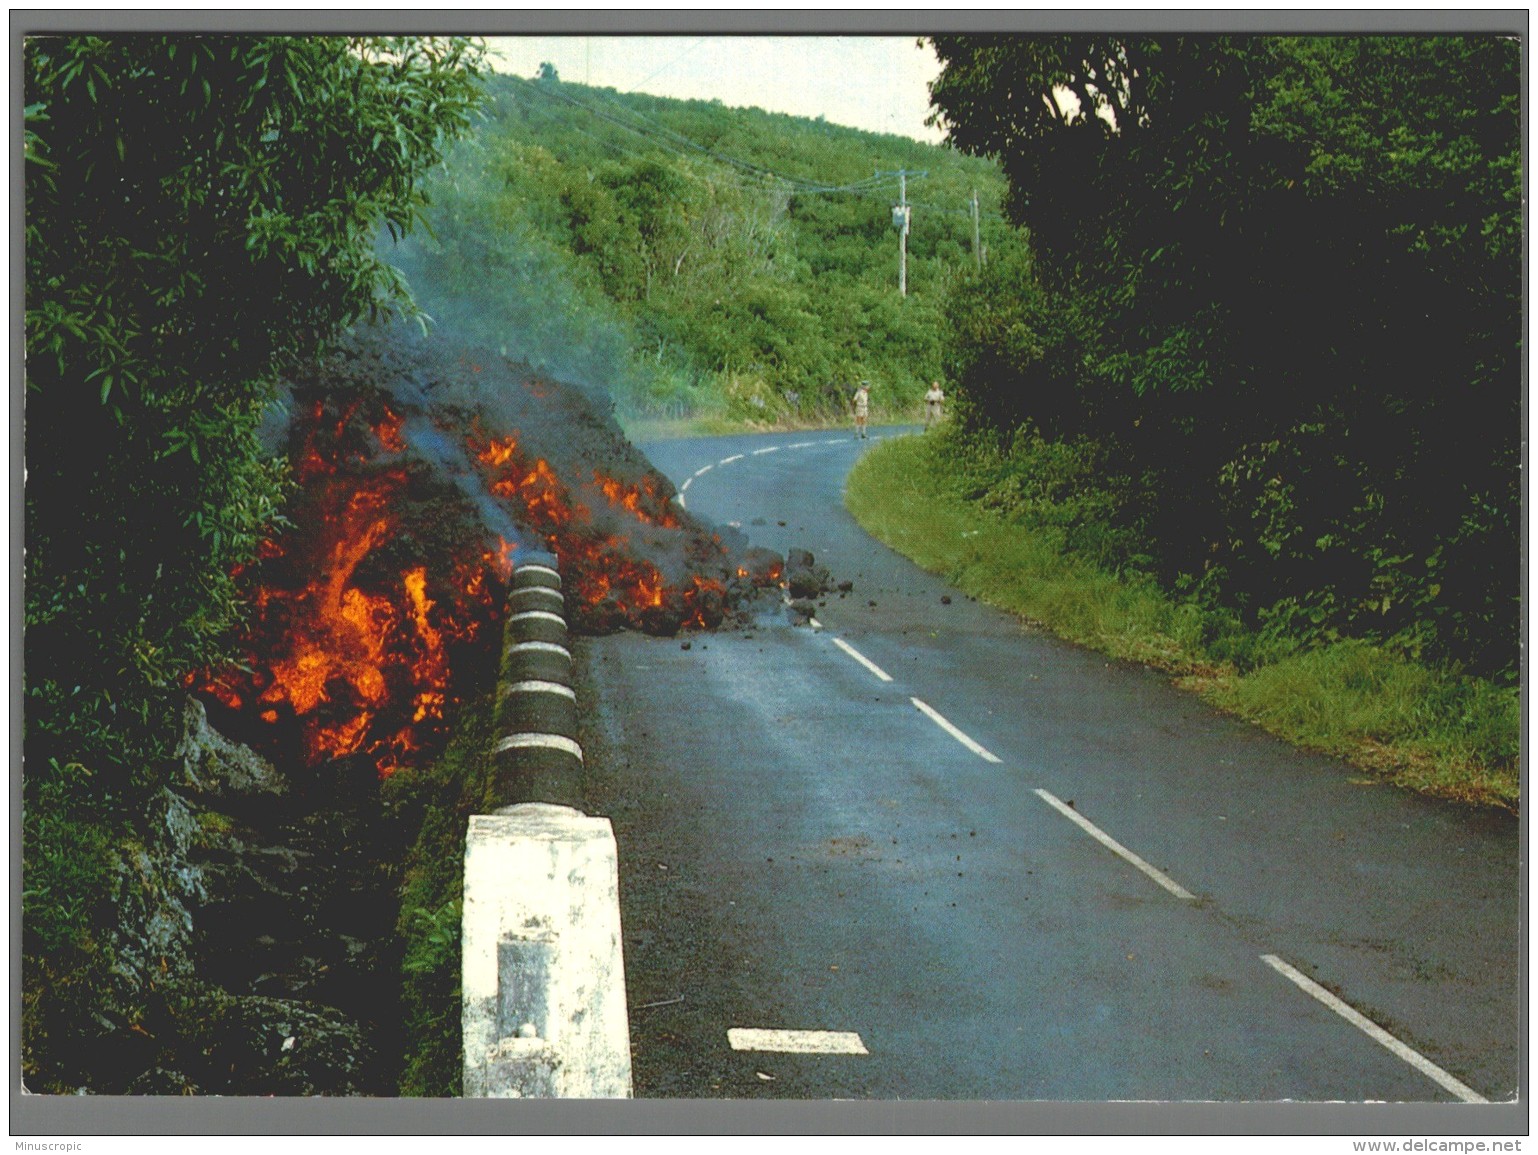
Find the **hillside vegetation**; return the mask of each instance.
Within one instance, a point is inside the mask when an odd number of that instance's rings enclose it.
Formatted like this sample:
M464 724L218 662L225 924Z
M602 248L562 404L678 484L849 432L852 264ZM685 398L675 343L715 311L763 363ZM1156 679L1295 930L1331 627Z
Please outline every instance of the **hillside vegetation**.
M979 199L980 239L994 254L1015 242L998 215L1004 185L994 163L910 140L711 102L671 100L570 84L547 73L541 80L491 77L483 120L473 140L461 146L429 188L432 230L397 255L431 316L570 378L611 390L622 418L712 417L732 421L810 420L846 411L853 381L871 379L876 413L912 417L924 387L942 371L944 330L951 295L975 266L971 197ZM907 296L899 293L899 235L892 222L900 170L906 170L912 226L907 245Z

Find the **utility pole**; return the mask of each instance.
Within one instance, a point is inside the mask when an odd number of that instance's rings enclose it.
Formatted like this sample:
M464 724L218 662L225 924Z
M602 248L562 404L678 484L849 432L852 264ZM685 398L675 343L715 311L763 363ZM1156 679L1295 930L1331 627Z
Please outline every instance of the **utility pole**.
M972 188L971 207L974 258L977 270L980 274L982 266L979 223L979 208L976 187Z
M899 202L893 209L893 223L899 234L899 286L901 295L906 298L906 243L910 225L911 211L906 199L906 180L908 176L923 177L928 175L927 170L910 173L906 168L894 171L878 171L876 176L895 175L899 180Z

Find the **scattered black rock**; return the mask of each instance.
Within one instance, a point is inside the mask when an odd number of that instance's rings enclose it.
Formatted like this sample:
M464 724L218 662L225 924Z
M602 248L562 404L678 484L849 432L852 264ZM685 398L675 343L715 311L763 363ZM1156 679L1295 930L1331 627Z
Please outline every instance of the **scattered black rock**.
M833 588L833 580L827 568L816 563L815 557L809 550L793 548L787 552L785 563L785 577L790 598L814 599Z
M948 595L942 595L941 600L942 605L948 605L952 604L952 598Z

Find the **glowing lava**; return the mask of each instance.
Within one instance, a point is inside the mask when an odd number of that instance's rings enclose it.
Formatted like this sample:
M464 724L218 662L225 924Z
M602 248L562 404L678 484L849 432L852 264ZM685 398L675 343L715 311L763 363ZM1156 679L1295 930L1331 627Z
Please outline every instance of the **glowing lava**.
M421 498L419 482L404 464L380 465L372 458L400 453L399 419L389 412L375 422L353 421L356 405L337 411L318 401L297 433L296 474L306 483L291 533L265 544L259 559L240 576L249 583L252 617L239 666L189 678L189 686L229 711L254 714L272 745L295 742L306 765L349 756L368 756L384 776L444 735L448 707L458 700L452 678L453 654L485 647L479 640L500 613L511 545L502 541L500 550L463 551L459 558L419 557L424 526L404 524L402 510L425 507L419 518L443 512Z

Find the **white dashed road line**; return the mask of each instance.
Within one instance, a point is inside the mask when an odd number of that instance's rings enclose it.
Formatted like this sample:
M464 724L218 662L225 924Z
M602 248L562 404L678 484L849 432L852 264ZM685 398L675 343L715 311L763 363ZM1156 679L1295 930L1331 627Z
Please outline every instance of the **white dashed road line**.
M833 637L834 644L867 669L883 682L892 682L892 677L853 647L839 638Z
M679 486L676 499L680 507L687 507L683 495L693 481L719 466L724 466L741 460L746 456L757 456L780 451L782 449L798 449L824 445L842 444L849 442L849 437L819 441L806 441L782 445L775 445L751 451L751 454L737 454L723 458L717 462L703 466L696 470L693 475Z
M1261 959L1304 991L1461 1100L1470 1103L1488 1103L1488 1100L1365 1017L1324 988L1275 955L1263 955Z
M1356 1011L1342 1000L1274 954L1260 956L1265 963L1342 1018L1465 1103L1488 1103L1487 1099ZM733 1050L787 1053L869 1055L861 1038L856 1032L732 1028L726 1033ZM1083 817L1072 807L1042 788L1033 792L1105 847L1179 899L1194 903L1196 896ZM677 502L684 507L684 493L694 481L716 467L777 451L849 443L850 437L770 446L726 457L713 464L704 465L678 487ZM1002 761L917 697L910 698L912 704L966 748L988 762L997 764ZM881 681L891 683L894 678L842 639L834 636L833 643ZM506 737L498 748L525 743L553 744L567 740L541 735ZM816 630L823 626L813 617L808 622ZM517 687L535 690L535 682ZM579 759L581 748L571 743ZM544 643L523 643L525 647Z
M1000 759L972 739L924 702L916 697L911 697L911 701L918 709L969 750L990 763L1000 763Z
M764 1051L784 1053L869 1055L868 1051L857 1032L766 1029L730 1028L727 1033L732 1049L740 1051Z
M1195 901L1195 896L1157 869L1119 843L1082 816L1074 809L1043 789L1035 789L1035 793L1050 805L1083 829L1088 834L1114 853L1121 857L1175 896L1187 901Z

